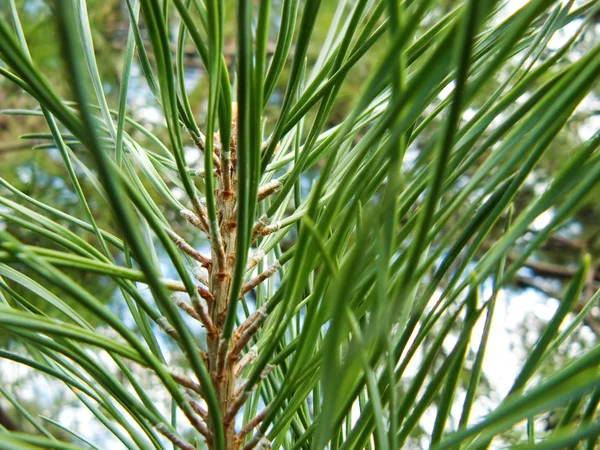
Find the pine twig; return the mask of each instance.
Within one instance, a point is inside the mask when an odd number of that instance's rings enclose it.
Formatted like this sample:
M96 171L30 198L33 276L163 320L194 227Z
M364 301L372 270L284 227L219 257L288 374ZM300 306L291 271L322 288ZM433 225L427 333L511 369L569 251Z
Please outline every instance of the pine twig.
M177 292L171 296L176 306L185 312L191 317L198 321L201 321L201 319L194 307L185 301L182 297L181 293Z
M240 353L260 327L265 321L267 316L265 307L263 306L249 317L234 333L235 344L228 356L229 361L233 363L238 359Z
M195 278L201 283L205 286L209 286L209 282L207 274L203 273L201 268L196 266L192 268L192 273Z
M184 387L194 392L200 396L203 396L203 391L199 384L195 382L186 376L178 373L173 370L174 369L169 369L169 373L174 380L179 384Z
M281 266L279 262L275 261L272 266L271 266L264 271L253 278L246 283L242 286L240 296L242 296L259 285L260 284L273 275L279 270Z
M249 271L258 265L259 262L264 258L265 254L263 250L257 249L253 254L249 261L248 262L246 267L246 271Z
M234 399L226 413L223 417L223 424L226 428L234 419L239 410L240 410L250 396L251 392L243 390L239 395L237 395Z
M242 322L234 332L234 336L238 339L241 334L249 327L261 316L266 315L266 305L262 305L259 309L255 311Z
M234 397L238 397L244 392L251 393L252 391L256 386L256 384L251 387L246 392L247 385L247 381L243 381L238 387L236 384L236 388L234 393ZM263 370L260 375L261 380L265 378L265 377L276 367L270 364L267 364Z
M201 322L204 326L206 330L209 335L214 336L218 335L218 330L215 325L206 307L201 302L198 294L191 294L192 303L193 307L197 314ZM197 287L199 289L201 288Z
M279 191L282 187L282 183L278 178L269 182L262 186L258 190L258 200L259 202L263 200L270 195L274 193Z
M171 291L178 292L187 292L185 286L181 281L168 279L161 279L162 284L169 290Z
M256 447L256 450L265 450L271 448L271 442L266 438L258 431L249 442L241 450L252 450Z
M180 236L176 233L168 228L164 228L165 231L176 246L185 253L197 261L203 266L209 267L211 263L211 259L203 255L195 249Z
M195 447L187 442L182 438L178 435L172 432L162 422L155 425L154 427L157 431L168 439L171 443L177 447L182 450L195 450Z
M211 292L206 288L202 286L196 286L197 291L199 295L209 303L215 300Z
M281 229L281 225L278 221L274 223L269 225L264 226L262 229L261 228L258 235L261 236L266 236L270 234L280 230Z
M269 220L266 214L263 214L257 221L254 225L253 228L252 236L253 242L256 237L260 236L261 231L268 225L268 220Z
M281 228L281 223L277 222L269 225L267 217L263 215L253 226L252 239L253 244L258 237L263 237L280 230Z
M204 154L205 148L205 137L201 132L200 136L196 135L192 130L187 130L192 140L198 149ZM213 152L213 164L216 170L220 170L221 165L219 160L217 156Z
M264 141L261 146L261 155L265 155L264 154L269 146L270 143L270 139L269 139L265 141ZM275 147L273 154L274 156L279 151L280 143L278 142Z
M212 442L212 434L205 425L202 420L199 419L199 416L192 414L188 412L184 409L184 413L192 425L208 442Z
M184 209L181 210L180 213L186 220L189 223L204 232L208 234L209 230L208 222L206 212L201 208L199 216L191 211Z
M235 378L239 377L241 371L256 359L258 355L256 346L252 346L247 353L243 355L241 359L236 364L233 371Z
M256 427L260 424L266 415L269 409L269 406L267 406L252 419L242 427L238 433L235 438L239 444L241 443L245 436Z
M192 398L188 398L188 402L194 411L206 422L207 422L208 418L208 414L207 412L201 405L198 401Z
M168 335L174 340L179 343L180 338L177 332L173 326L169 323L165 317L159 317L156 321L157 325Z

